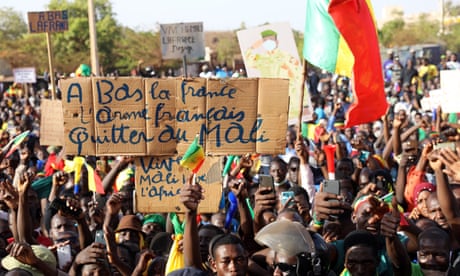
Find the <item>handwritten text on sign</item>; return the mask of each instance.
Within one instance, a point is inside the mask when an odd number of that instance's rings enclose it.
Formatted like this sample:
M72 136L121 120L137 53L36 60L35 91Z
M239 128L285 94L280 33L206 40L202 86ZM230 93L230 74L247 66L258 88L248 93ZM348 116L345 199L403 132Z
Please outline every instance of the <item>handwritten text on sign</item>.
M181 157L176 155L172 157L141 157L135 159L136 167L136 207L137 211L148 213L151 212L181 212L185 211L179 199L180 188L187 183L190 172L179 165ZM205 191L205 198L200 204L199 211L212 213L217 212L221 197L222 189L221 179L222 163L220 159L215 157L207 157L197 176L197 180Z
M162 156L184 153L197 134L201 137L200 142L208 154L241 154L249 152L276 154L284 151L285 129L287 122L288 100L288 80L278 79L236 79L223 82L219 80L195 79L90 78L77 78L62 80L65 144L68 154Z
M63 10L61 11L50 11L32 12L28 12L28 16L29 30L30 33L45 33L62 32L68 30L68 10Z
M205 55L204 39L203 24L202 22L198 22L194 23L163 24L160 25L160 30L162 53L162 59L180 59L184 56L195 59L203 58Z

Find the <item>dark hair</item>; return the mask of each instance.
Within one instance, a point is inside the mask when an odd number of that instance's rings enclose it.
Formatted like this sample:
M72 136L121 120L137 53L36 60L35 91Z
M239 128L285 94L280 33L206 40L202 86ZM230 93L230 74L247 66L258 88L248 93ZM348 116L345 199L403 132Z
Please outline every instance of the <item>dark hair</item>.
M292 164L300 164L300 158L296 156L292 156L289 160L288 165L289 166Z
M437 226L431 226L433 227L429 227L421 232L418 236L417 240L420 245L420 240L427 238L431 238L437 241L445 241L447 242L445 243L450 245L450 236L442 229Z
M222 234L214 237L209 244L209 256L211 256L214 260L215 256L215 249L222 245L241 245L244 249L242 241L236 236L232 234Z
M379 247L377 238L369 232L365 230L355 230L348 234L344 240L344 252L346 253L351 247L356 246L365 246L371 248L376 259L379 260L378 253L378 249Z
M198 232L200 232L202 230L209 230L214 232L214 236L224 234L224 231L220 228L212 224L201 224L198 228Z
M296 196L303 195L309 203L310 201L309 196L307 191L302 187L297 185L294 185L288 190L294 192L294 196Z
M278 156L275 156L272 160L270 164L277 163L281 166L279 167L285 168L283 169L287 170L287 164L283 159Z

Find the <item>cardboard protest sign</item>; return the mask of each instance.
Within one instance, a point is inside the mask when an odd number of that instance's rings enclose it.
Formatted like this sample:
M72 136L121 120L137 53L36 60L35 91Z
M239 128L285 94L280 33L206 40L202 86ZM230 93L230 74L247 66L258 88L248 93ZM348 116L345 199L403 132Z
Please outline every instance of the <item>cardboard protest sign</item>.
M14 68L13 71L14 78L14 82L19 83L36 83L36 71L34 67L26 67L24 68Z
M178 154L184 154L197 134L201 136L202 132L206 133L201 129L206 127L207 117L206 94L209 90L207 88L207 80L203 78L196 78L194 79L184 79L176 82L176 88L178 92L176 106L176 136L178 140L177 150ZM202 145L205 151L206 151L206 145Z
M64 145L64 131L63 127L64 123L62 104L60 100L53 100L43 99L40 106L41 110L40 133L40 145L51 145L60 146Z
M259 81L258 114L266 114L263 118L266 125L263 129L258 128L256 136L259 137L276 137L272 144L258 143L257 144L256 152L267 152L271 151L280 152L284 152L285 148L285 138L282 137L282 133L286 134L286 130L280 122L287 121L287 115L289 100L285 95L285 92L288 88L289 84L285 82L280 82L275 79L262 79ZM270 96L264 96L265 91L272 91Z
M176 79L157 79L149 78L145 80L146 107L148 110L148 117L153 119L146 121L147 135L149 137L158 137L158 141L162 143L147 143L147 155L152 156L159 156L169 152L169 153L174 154L177 146L177 140L175 136L176 129L176 120L174 115L176 114L176 100L177 94Z
M147 108L145 102L144 88L142 78L92 78L93 98L95 122L98 125L95 129L95 136L100 140L96 144L96 153L99 155L110 155L114 152L127 155L145 155L146 149L146 142L154 140L147 136L145 122L147 118Z
M48 11L32 12L28 12L28 16L29 30L30 33L47 33L62 32L68 30L68 10L60 10L58 11Z
M63 80L61 84L62 90L66 149L69 154L110 155L167 156L184 153L197 134L200 138L200 143L208 155L240 154L250 152L265 154L279 154L284 152L287 120L289 79L237 79L225 81L200 78L194 79L147 79L127 78L78 78Z
M232 79L227 81L225 86L222 87L220 80L208 80L208 87L209 91L218 91L220 90L227 91L231 97L217 97L209 99L208 104L211 107L216 107L215 111L209 114L209 122L207 126L207 152L211 154L224 151L234 152L236 154L243 154L254 151L253 145L249 141L256 137L257 126L259 122L257 117L258 113L257 105L258 91L258 79L246 79L238 80ZM243 143L237 147L234 147L230 144L224 142L236 140L247 141L248 143ZM226 118L231 118L234 120L226 120Z
M191 59L197 59L204 58L205 54L204 40L203 23L201 22L195 22L193 23L161 24L160 27L160 31L162 54L162 59L181 59L185 56Z
M91 78L79 78L78 80L74 79L64 79L60 81L60 86L62 90L62 101L64 122L65 144L66 152L70 154L85 155L95 155L96 149L96 143L92 141L95 133L94 112L92 92L92 85Z
M289 87L289 95L290 99L289 108L289 120L290 124L298 121L300 111L300 99L303 76L302 74L303 70L299 57L292 30L288 23L276 23L239 31L238 30L237 35L239 42L248 77L277 78L286 78L290 80ZM308 90L305 90L304 94L303 111L303 120L311 120L313 111Z
M136 166L135 176L136 180L136 210L143 213L162 212L185 212L184 206L180 201L179 195L181 187L187 183L190 172L179 165L181 157L176 155L171 157L144 157L136 158L135 162ZM222 194L222 177L221 179L222 164L221 159L216 157L207 157L197 176L197 181L205 191L204 194L205 199L200 203L198 211L201 213L217 213Z

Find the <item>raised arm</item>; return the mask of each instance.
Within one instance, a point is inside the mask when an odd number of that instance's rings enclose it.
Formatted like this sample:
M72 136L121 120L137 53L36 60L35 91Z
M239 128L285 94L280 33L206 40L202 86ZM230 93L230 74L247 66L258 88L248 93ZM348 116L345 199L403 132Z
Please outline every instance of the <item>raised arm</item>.
M200 201L205 198L203 196L203 191L202 187L198 184L192 184L193 175L190 175L187 183L181 188L180 195L180 200L186 208L185 218L184 241L184 258L186 267L194 267L198 269L202 269L201 265L202 263L200 251L198 231L197 223L196 219L197 211Z
M298 136L296 141L295 146L296 153L300 160L300 186L304 188L307 191L310 201L309 203L312 204L316 191L315 189L313 173L309 165L308 161L309 157L309 153L307 147L304 142L302 137Z
M125 157L124 158L114 165L114 166L107 174L102 181L105 193L111 190L112 186L116 179L116 178L120 172L126 168L132 160L131 158Z
M436 179L436 191L441 208L443 213L448 221L453 221L451 220L459 216L459 209L456 203L455 198L450 188L448 183L447 176L443 173L443 169L444 163L452 163L459 159L455 153L449 149L443 149L433 152L430 156L430 167L434 170Z
M18 242L21 242L31 244L35 244L37 243L33 236L33 232L32 219L30 215L29 208L28 199L27 201L29 189L31 185L31 180L33 175L26 172L20 176L18 186L19 199L18 208L18 218L17 222L18 234L19 238Z
M393 271L394 275L411 275L411 265L409 257L405 247L403 245L397 235L397 231L400 221L400 212L399 214L397 203L395 199L393 199L392 204L392 209L389 213L385 214L381 222L381 235L385 237L386 248L393 267Z

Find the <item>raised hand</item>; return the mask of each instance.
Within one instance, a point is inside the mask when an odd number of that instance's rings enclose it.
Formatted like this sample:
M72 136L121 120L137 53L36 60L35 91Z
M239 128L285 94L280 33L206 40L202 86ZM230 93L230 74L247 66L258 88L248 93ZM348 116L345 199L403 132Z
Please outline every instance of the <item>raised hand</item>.
M4 201L8 207L12 210L17 210L18 206L18 196L19 198L18 192L13 186L9 179L7 178L3 178L5 179L0 180L0 200Z
M203 193L204 191L200 185L198 184L193 184L193 175L190 175L188 179L188 183L184 185L181 189L180 194L180 200L188 211L192 212L196 212L198 208L200 201L204 199Z
M123 201L123 197L122 195L118 193L114 193L109 199L106 204L107 211L107 215L117 215L121 209Z
M314 209L314 218L319 221L326 220L330 220L332 216L337 216L343 213L345 209L351 210L352 208L350 204L344 201L342 196L331 193L321 191L315 194L314 206L313 211Z
M248 153L240 158L240 164L241 168L243 168L250 169L253 165L254 162L253 161L251 158L251 154Z
M20 196L23 195L27 194L28 191L31 185L34 175L32 172L28 171L26 171L20 176L20 180L18 184L18 192Z
M442 171L449 176L455 181L460 181L460 157L453 151L451 149L445 148L440 151L439 158L444 165L445 165L445 169Z
M255 196L255 200L254 213L256 214L260 214L264 211L275 207L277 202L275 192L272 188L268 187L259 186L259 187L254 196Z
M25 264L27 264L31 266L35 266L38 262L39 260L34 254L32 249L30 245L26 243L22 243L16 242L15 243L11 243L6 249L9 253L9 255L15 258L19 261Z
M400 214L398 209L398 205L396 200L396 196L392 200L392 210L384 215L381 222L380 233L384 236L393 239L397 237L397 229L400 223Z
M247 186L247 182L245 179L241 179L233 178L228 182L229 187L233 193L239 200L243 200L248 197Z
M295 143L295 148L297 156L304 162L307 162L309 153L301 135L299 135Z

